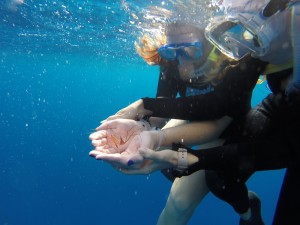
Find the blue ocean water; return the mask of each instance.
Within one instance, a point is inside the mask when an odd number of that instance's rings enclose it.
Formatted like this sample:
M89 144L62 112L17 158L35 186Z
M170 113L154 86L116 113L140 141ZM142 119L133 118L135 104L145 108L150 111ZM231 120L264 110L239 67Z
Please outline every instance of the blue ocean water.
M132 102L144 96L154 97L158 76L158 68L148 66L135 54L133 45L135 30L135 25L128 7L135 7L136 12L145 6L146 1L103 1L79 0L75 1L5 0L0 3L0 129L0 225L106 225L133 224L154 225L166 201L171 185L159 172L146 176L128 176L118 173L108 165L89 157L88 153L92 148L88 136L99 123L103 119ZM274 171L258 172L248 182L249 188L259 194L263 203L263 214L266 225L271 224L284 170ZM238 224L238 217L228 205L209 194L198 208L189 224L225 225ZM263 83L255 88L253 99L254 106L269 92ZM150 1L154 5L162 5L161 1ZM164 5L169 3L173 1L165 1Z

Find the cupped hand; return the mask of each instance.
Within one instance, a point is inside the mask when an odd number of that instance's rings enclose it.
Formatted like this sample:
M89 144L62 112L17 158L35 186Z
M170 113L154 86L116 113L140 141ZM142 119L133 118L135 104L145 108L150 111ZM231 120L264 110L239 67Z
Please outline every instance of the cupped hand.
M137 121L129 119L117 119L110 121L104 122L103 124L96 128L96 132L92 133L89 137L92 142L92 144L95 148L97 150L101 152L108 153L120 153L124 151L128 146L130 142L135 136L140 134L142 131L151 130L150 124L145 121Z
M118 152L112 153L112 151L104 151L94 150L89 153L90 156L94 157L99 160L102 160L111 164L115 167L118 168L139 168L143 165L144 161L144 157L140 154L139 149L142 148L154 148L153 136L153 132L151 131L144 131L139 134L133 137L132 139L125 150L121 152Z
M142 158L143 156L144 162L141 166L137 168L138 167L119 168L119 171L125 174L134 175L140 175L138 174L146 175L162 169L171 168L176 167L178 160L178 153L175 151L166 149L164 150L159 151L155 151L151 149L143 147L139 149L140 156L141 154Z

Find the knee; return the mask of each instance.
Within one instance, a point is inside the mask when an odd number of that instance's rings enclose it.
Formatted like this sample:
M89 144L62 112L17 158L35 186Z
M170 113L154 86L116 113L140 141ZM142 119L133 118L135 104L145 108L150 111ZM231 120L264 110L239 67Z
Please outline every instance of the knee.
M176 213L177 211L177 214L186 214L194 210L197 204L198 203L195 203L194 199L188 197L181 194L177 194L171 193L168 199L168 205L172 205L171 206Z

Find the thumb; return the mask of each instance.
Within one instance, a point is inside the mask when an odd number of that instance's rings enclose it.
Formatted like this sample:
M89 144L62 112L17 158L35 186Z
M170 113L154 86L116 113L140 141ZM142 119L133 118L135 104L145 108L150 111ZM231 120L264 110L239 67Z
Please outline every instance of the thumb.
M146 159L158 162L163 163L167 165L172 167L177 165L178 157L178 153L172 150L167 149L159 151L155 151L151 149L147 148L144 147L139 149L141 155Z
M102 124L95 129L98 131L103 130L112 129L116 128L116 125L115 120L105 120L105 122L101 123Z

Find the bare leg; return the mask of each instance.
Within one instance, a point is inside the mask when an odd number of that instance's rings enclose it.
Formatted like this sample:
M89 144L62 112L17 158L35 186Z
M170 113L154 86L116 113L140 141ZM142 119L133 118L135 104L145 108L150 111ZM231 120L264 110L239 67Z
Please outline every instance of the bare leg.
M206 195L209 191L209 190L206 184L205 177L205 173L203 169L194 173L189 176L182 177L180 178L176 178L171 188L170 194L167 201L166 205L161 214L158 220L157 225L164 225L168 224L177 225L182 225L187 224L197 206Z
M206 183L205 172L204 170L200 170L188 176L184 176L180 178L176 178L173 183L170 192L167 202L158 220L157 225L164 225L168 224L175 225L184 225L188 223L194 212L197 206L206 195L209 191ZM187 121L171 119L162 129L170 127L174 127L189 122ZM211 147L222 145L224 140L217 139L213 141L199 146L197 146L206 148Z

